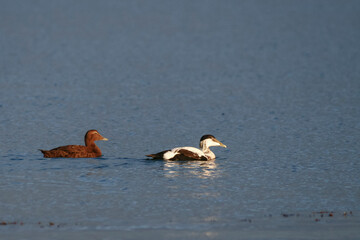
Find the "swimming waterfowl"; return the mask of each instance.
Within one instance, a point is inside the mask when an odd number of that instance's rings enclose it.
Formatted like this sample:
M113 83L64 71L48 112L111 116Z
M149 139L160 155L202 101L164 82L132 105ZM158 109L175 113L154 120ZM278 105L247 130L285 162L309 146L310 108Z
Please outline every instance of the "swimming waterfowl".
M50 150L43 150L39 149L43 154L45 158L91 158L100 157L102 154L100 148L93 142L100 140L102 140L107 141L108 139L100 135L97 130L88 130L84 138L85 142L85 146L81 145L70 145L58 147Z
M145 155L154 159L175 160L202 160L206 161L208 160L212 160L216 158L215 154L210 150L210 147L215 146L220 146L226 148L227 146L222 143L218 140L212 135L205 135L201 137L200 142L200 149L193 147L179 147L168 150L167 150L154 154Z

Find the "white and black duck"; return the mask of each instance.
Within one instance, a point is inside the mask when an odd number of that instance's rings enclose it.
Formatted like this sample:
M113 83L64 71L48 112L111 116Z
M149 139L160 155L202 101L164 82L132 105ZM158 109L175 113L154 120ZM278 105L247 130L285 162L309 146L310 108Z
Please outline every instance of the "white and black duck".
M212 135L203 135L200 140L200 149L193 147L179 147L153 154L145 155L154 159L175 160L204 160L202 161L212 160L216 158L215 154L210 150L210 147L215 146L220 146L226 148L226 146L218 140Z

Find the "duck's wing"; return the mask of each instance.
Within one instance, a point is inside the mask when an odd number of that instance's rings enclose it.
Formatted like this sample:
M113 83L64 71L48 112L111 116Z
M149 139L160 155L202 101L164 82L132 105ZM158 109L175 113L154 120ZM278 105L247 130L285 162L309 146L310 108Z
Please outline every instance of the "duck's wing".
M168 160L208 160L204 153L200 150L196 148L192 147L183 147L179 148L175 148L170 151L172 152L165 153L164 158Z
M52 151L62 151L71 152L86 151L86 146L78 145L65 145L67 146L62 146L49 150Z
M63 146L52 149L47 151L45 150L40 150L44 155L44 157L49 158L92 158L96 157L96 153L88 152L86 146L78 145L66 145L68 146Z
M65 158L69 157L69 152L67 151L65 151L61 149L44 150L39 149L43 154L45 158Z
M166 150L158 153L146 155L147 157L151 157L154 159L175 160L184 160L182 161L189 160L208 160L204 153L200 150L196 148L192 147L181 147L177 148L174 148L170 150Z

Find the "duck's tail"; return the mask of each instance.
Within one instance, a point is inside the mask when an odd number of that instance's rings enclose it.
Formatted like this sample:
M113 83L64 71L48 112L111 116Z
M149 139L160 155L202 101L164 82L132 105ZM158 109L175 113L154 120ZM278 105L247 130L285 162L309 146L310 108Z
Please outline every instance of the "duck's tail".
M154 159L163 159L164 154L169 151L171 150L166 150L158 153L145 155L148 157L150 157Z
M42 152L45 158L48 157L49 157L48 154L49 151L40 149L37 149Z

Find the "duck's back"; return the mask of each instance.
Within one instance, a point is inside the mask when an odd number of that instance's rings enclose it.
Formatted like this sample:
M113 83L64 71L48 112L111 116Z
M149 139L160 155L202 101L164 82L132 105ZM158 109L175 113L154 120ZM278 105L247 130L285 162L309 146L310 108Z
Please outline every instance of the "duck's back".
M174 148L170 151L163 155L165 159L174 160L207 160L206 156L205 155L201 150L194 147L177 147L179 148Z
M177 148L173 148L173 149L160 152L159 153L146 155L146 156L151 157L155 159L176 160L208 160L204 153L200 150L196 148L192 147L179 147Z
M49 150L40 150L44 155L45 158L89 158L100 157L94 152L89 151L88 147L80 145L66 145L68 146L63 146L59 147Z

